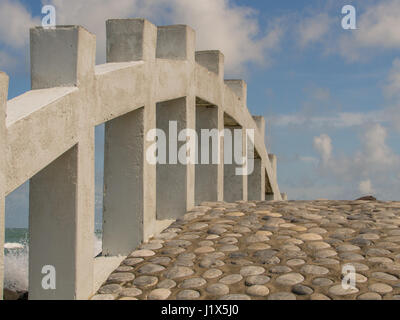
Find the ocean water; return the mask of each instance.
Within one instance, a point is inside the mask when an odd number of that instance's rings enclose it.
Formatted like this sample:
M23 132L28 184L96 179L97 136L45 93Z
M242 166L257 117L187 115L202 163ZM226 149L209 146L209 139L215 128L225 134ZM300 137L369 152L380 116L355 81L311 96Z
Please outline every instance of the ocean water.
M21 291L28 291L28 272L29 250L29 236L28 229L24 228L6 228L5 233L5 252L4 267L5 271L4 282L4 287L12 290ZM94 256L97 256L101 252L102 242L102 235L100 229L94 233L95 240L94 243Z

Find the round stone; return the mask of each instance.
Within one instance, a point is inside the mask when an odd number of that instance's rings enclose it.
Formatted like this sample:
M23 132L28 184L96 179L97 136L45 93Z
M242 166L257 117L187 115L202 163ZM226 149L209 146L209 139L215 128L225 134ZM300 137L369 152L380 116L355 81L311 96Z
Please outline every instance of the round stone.
M289 266L297 266L305 264L305 261L301 259L291 259L289 260L285 263Z
M277 278L276 281L277 284L288 286L292 286L302 282L303 280L304 282L304 277L299 273L291 273L283 275L282 275Z
M305 234L301 234L297 237L300 237L298 238L304 241L313 241L322 240L323 238L319 234L313 233L303 233Z
M288 292L276 292L278 293L274 293L270 295L269 294L268 300L296 300L296 296L292 293Z
M255 251L259 250L263 250L271 248L271 246L267 244L263 243L253 243L246 248L249 250L255 250Z
M177 259L190 260L194 260L196 257L197 256L193 253L182 253L177 256Z
M150 300L165 300L171 295L171 291L168 289L162 288L158 288L153 290L149 293L148 298Z
M362 294L357 297L358 300L382 300L382 298L378 293L372 292L369 292Z
M390 286L386 284L382 283L376 283L369 286L369 290L378 293L383 294L388 293L394 290L393 289L391 286Z
M269 294L269 290L266 286L260 285L253 285L249 287L248 287L246 291L246 293L252 296L257 296L261 297L262 296L266 296Z
M151 250L145 249L140 249L142 250L137 250L132 252L130 255L130 257L147 257L155 255L155 252Z
M199 288L206 284L207 283L205 279L198 277L197 278L193 278L184 280L184 281L177 287L185 289L190 289Z
M128 266L132 266L136 265L140 263L145 260L142 258L128 258L123 261L124 264Z
M329 271L327 268L314 265L305 265L301 268L301 272L308 274L319 275L323 275L329 273Z
M194 252L196 253L200 253L200 254L204 253L208 253L213 252L216 250L212 247L208 246L205 246L197 248Z
M180 266L175 266L165 272L164 275L165 277L169 279L174 279L189 276L193 274L194 272L193 270L188 267Z
M336 247L336 250L340 252L347 252L356 251L360 250L360 247L354 245L348 244L344 244L342 245L338 245L340 246Z
M224 228L219 226L214 226L209 228L208 233L212 235L220 235L228 231Z
M160 243L146 243L141 245L141 249L156 250L162 248L162 244Z
M156 257L149 260L149 261L153 263L161 265L166 266L171 262L171 258L167 257Z
M115 271L116 272L129 272L133 270L134 268L130 266L126 266L122 265L118 267Z
M399 279L395 276L384 272L374 272L370 275L374 278L385 281L396 281Z
M355 261L359 261L364 260L364 257L361 255L357 253L349 252L343 252L339 254L339 257L344 260Z
M170 247L166 248L163 248L161 252L162 254L169 255L174 255L179 254L183 252L185 252L186 249L185 248L177 247Z
M179 300L192 300L196 299L200 297L200 293L199 292L195 290L187 289L188 290L183 290L178 293L176 297Z
M255 266L247 266L240 269L240 274L245 277L248 276L259 275L265 272L265 270L263 267Z
M193 243L187 240L170 240L167 242L167 246L172 247L187 247L191 245Z
M131 281L135 279L135 278L134 274L130 273L126 273L120 272L122 273L114 273L109 276L108 281L110 282L114 282L121 283Z
M208 270L204 273L203 272L203 277L207 279L213 279L218 277L224 273L221 270L213 268Z
M122 287L118 284L109 284L101 287L98 291L98 293L103 294L118 294L121 290L122 292Z
M210 247L214 245L214 242L213 241L206 240L198 242L198 246L201 247Z
M327 250L320 250L314 253L314 257L319 258L326 258L334 256L338 255L337 254L337 252L333 250L329 249L325 249Z
M292 269L286 266L274 266L272 267L268 270L272 273L278 274L287 273L291 271L292 271Z
M320 241L315 241L317 242L311 242L307 244L307 247L311 249L312 250L319 250L326 249L332 247L328 243Z
M359 292L359 289L352 287L350 287L346 289L341 285L334 285L336 286L332 286L329 290L329 293L333 295L339 296L343 296L353 294Z
M138 269L138 273L143 274L151 274L163 271L164 269L165 271L165 267L162 266L157 264L152 263L148 263L146 264L145 264Z
M364 234L360 234L358 237L362 239L371 240L376 240L380 238L379 235L372 233L366 233Z
M153 276L140 276L133 281L133 284L137 286L146 288L154 285L157 284L158 280L158 278Z
M251 235L247 237L246 242L249 243L254 243L266 241L270 240L268 236L262 235L258 235L254 234L256 235Z
M90 299L93 300L115 300L115 297L111 294L99 294L94 296Z
M307 286L299 284L295 285L294 285L292 289L292 292L298 295L309 295L313 293L313 289Z
M228 212L227 211L226 216L236 217L240 217L244 215L244 213L242 212Z
M267 283L270 281L270 277L263 275L256 275L254 276L250 276L246 278L245 283L247 286L258 285L262 285Z
M369 270L369 267L367 265L360 263L356 262L352 262L350 265L355 267L356 271L365 271Z
M199 266L203 268L219 267L224 265L225 263L223 261L216 259L203 259L199 262Z
M385 257L372 257L367 259L369 260L367 261L374 263L381 263L383 264L388 263L392 263L393 261L392 259Z
M225 252L230 252L237 251L240 249L237 246L228 244L229 245L222 245L219 249L220 251Z
M217 284L212 284L206 288L206 290L209 294L216 295L227 295L229 292L229 287L226 285L222 283L215 283Z
M315 278L314 280L313 278L312 284L318 286L327 286L333 284L333 281L327 278Z
M331 300L330 298L323 294L319 293L315 293L310 296L310 300Z
M137 288L125 288L127 289L123 289L120 293L121 296L126 297L135 297L142 294L142 290L141 290Z
M179 266L192 267L194 264L192 260L184 259L178 259L174 264L175 266Z
M166 279L158 283L157 287L160 288L170 289L175 287L176 286L176 282L170 279Z
M234 284L242 280L244 278L239 274L233 274L226 276L225 276L218 281L224 284L229 285Z
M196 223L192 224L189 228L191 230L200 230L205 228L209 226L208 225L207 223Z
M220 297L220 300L251 300L251 299L248 295L242 294L231 294Z

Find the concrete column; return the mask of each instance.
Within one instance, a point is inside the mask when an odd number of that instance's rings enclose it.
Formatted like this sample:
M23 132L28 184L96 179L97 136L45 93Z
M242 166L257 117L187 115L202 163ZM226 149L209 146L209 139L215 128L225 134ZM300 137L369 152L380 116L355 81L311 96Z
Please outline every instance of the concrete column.
M265 168L262 164L262 159L259 157L255 157L254 159L253 157L254 165L254 169L252 173L248 175L248 200L255 200L259 201L265 199Z
M196 130L195 123L196 109L194 63L195 63L195 31L186 25L173 25L171 26L162 26L157 28L157 39L156 58L160 59L179 60L186 60L189 66L188 70L189 74L186 92L186 97L163 102L157 104L156 117L156 128L162 130L166 133L167 141L167 164L157 164L157 171L156 175L157 185L157 219L161 220L166 219L174 219L179 217L194 206L195 196L195 167L194 163L181 164L177 158L177 152L186 142L180 141L175 145L176 138L173 132L169 130L170 126L170 121L176 121L177 125L177 134L184 129ZM186 148L186 155L191 156L190 152L195 152L195 150L191 151Z
M186 143L185 141L178 141L178 136L181 131L187 127L187 105L186 98L180 98L174 100L158 103L156 113L156 127L164 132L166 136L166 143L165 148L166 160L165 164L157 163L157 198L156 202L157 206L157 219L174 219L180 217L186 212L187 206L188 181L187 180L187 165L180 163L178 156L178 152L183 148ZM162 143L159 147L162 148Z
M103 255L127 255L146 238L151 235L156 216L156 187L155 183L156 175L156 167L146 161L144 152L150 145L145 136L150 129L155 128L155 104L152 100L151 94L152 90L149 90L149 96L144 107L110 121L106 123L105 148L104 184L105 188L103 220ZM107 21L107 62L123 62L143 60L147 61L149 66L148 74L151 79L151 61L155 62L157 34L157 27L145 19L113 19Z
M30 184L30 224L29 299L87 299L93 291L94 206L94 129L90 119L91 101L83 99L82 103L88 105L87 111L80 114L79 121L78 144L62 155L32 178ZM93 85L96 37L80 26L64 26L53 29L31 28L31 69L32 89L39 89L57 86L78 86L82 91ZM42 287L43 267L48 265L53 266L56 273L56 289L46 289ZM85 99L92 98L88 95Z
M8 76L4 73L0 71L0 300L4 299L3 298L4 270L4 249L5 227L5 193L6 187L5 172L6 168L5 163L6 137L5 116L6 118L6 106L8 91Z
M256 124L263 142L265 145L265 118L262 116L252 116Z
M143 108L141 108L107 122L105 129L104 188L103 233L103 255L107 256L112 255L127 255L143 241L143 174L144 150L143 145L144 141L143 122Z
M243 128L239 126L225 126L224 139L224 201L229 202L234 202L240 200L247 200L247 174L239 175L236 170L244 166L236 163L239 159L235 160L234 154L237 152L243 156L245 156L244 145L245 147L245 133L242 131L240 135L238 135L242 141L241 145L234 143L235 139L235 130L239 130ZM227 158L231 159L230 164L226 160ZM230 155L230 149L233 152Z
M243 108L247 108L247 85L245 81L241 80L234 79L232 80L224 80L225 84L237 95L243 107Z
M219 154L221 146L220 143L220 137L218 127L218 108L214 106L196 106L196 130L198 138L198 150L197 161L195 172L195 202L198 206L202 201L218 201L219 186L218 179L218 173L220 159ZM208 157L204 156L208 153Z
M285 193L281 193L281 196L283 201L287 201L288 199L287 194Z

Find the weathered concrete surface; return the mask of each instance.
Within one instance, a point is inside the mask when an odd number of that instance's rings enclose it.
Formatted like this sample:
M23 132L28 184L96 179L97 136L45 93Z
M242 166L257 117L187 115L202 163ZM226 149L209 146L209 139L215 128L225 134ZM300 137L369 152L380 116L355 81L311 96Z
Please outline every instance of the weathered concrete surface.
M196 207L159 235L153 238L131 254L114 272L92 299L212 299L325 300L336 299L385 300L400 299L400 202L340 201L319 201L292 201L217 203L202 203L203 207ZM355 289L342 289L342 267L351 264L355 269Z

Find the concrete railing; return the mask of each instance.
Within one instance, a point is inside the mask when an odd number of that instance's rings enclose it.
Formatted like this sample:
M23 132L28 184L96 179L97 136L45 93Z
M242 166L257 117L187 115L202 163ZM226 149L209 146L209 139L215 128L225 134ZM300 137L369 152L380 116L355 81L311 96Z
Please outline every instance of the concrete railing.
M241 80L224 80L224 55L218 51L195 51L195 33L189 26L179 25L158 27L143 19L107 20L107 63L95 66L96 37L80 26L59 26L53 29L33 28L30 32L31 60L31 90L7 102L8 76L0 72L0 277L3 280L4 197L30 179L29 234L29 299L86 299L94 292L112 269L119 264L120 258L128 255L138 244L159 232L184 213L203 201L276 200L282 199L276 180L276 158L267 152L264 142L265 118L251 116L246 105L246 83ZM150 129L157 128L168 131L168 121L177 121L178 129L190 128L198 131L203 128L223 130L238 127L255 130L254 170L252 174L240 176L232 174L232 165L217 164L199 165L190 164L154 165L145 160L145 151L152 144L144 138ZM102 257L93 258L94 235L94 127L105 122L103 245ZM51 264L56 269L56 288L52 290L42 288L42 267ZM218 141L220 155L223 159L223 136Z

